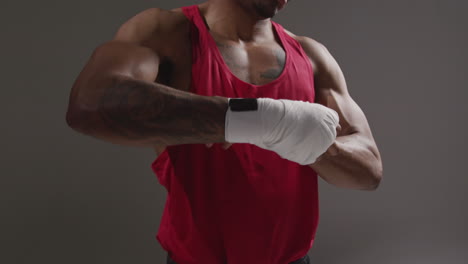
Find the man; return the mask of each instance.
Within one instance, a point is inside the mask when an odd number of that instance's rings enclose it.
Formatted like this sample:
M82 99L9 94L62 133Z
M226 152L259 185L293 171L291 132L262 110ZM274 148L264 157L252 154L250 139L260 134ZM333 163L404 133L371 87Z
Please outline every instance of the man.
M168 198L159 230L156 237L168 254L167 262L182 264L216 263L245 264L264 264L309 263L307 253L313 243L318 223L318 196L317 175L337 187L364 190L375 190L382 178L382 164L379 152L364 114L348 93L344 77L336 61L323 45L309 37L295 35L270 19L286 5L287 0L209 0L205 3L169 10L152 8L135 15L121 26L112 40L97 47L72 87L67 115L67 124L77 131L116 144L154 148L158 156L151 165L159 181L168 191Z

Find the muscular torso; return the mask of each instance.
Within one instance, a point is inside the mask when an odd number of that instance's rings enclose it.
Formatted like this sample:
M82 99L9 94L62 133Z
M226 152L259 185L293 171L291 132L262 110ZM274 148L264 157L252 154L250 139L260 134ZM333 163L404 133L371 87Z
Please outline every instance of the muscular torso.
M252 44L240 44L225 39L213 32L210 33L217 45L219 51L223 58L224 62L229 69L236 77L245 82L257 85L267 84L277 78L283 70L285 63L285 53L276 34L273 34L272 37ZM158 75L156 82L169 86L176 89L188 92L190 91L191 69L192 65L191 56L191 45L189 31L189 20L185 17L180 8L167 11L168 23L172 23L176 29L168 29L168 37L156 36L160 39L148 42L155 43L153 47L161 58L161 62ZM165 146L154 146L155 153L158 155L164 151ZM204 7L200 7L202 14ZM294 37L293 33L287 33ZM165 39L162 43L161 39Z

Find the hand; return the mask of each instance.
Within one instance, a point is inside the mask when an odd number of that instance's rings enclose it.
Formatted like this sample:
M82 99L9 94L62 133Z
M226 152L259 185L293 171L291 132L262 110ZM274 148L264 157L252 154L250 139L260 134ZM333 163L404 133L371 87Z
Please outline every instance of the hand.
M225 137L229 142L238 143L248 143L253 144L261 148L276 152L282 158L304 165L312 163L331 146L337 135L337 130L339 130L339 116L336 111L321 104L287 99L257 98L258 107L258 111L231 111L229 108L226 114L226 122Z
M326 151L318 157L314 163L308 165L311 165L318 162L324 158L325 156L332 157L338 155L341 147L343 143L335 139L334 141ZM338 123L336 130L336 132L338 136L341 135L342 129L340 125Z
M333 156L337 154L337 149L336 142L337 144L336 140L329 148L325 154L329 154ZM226 150L233 144L228 142L227 143L223 143L222 146L223 149ZM341 126L338 124L337 123L336 132L337 130L337 135L340 135L341 130ZM205 144L207 148L211 148L212 147L214 143L207 143L209 144ZM321 159L323 155L321 155L317 160L317 161Z

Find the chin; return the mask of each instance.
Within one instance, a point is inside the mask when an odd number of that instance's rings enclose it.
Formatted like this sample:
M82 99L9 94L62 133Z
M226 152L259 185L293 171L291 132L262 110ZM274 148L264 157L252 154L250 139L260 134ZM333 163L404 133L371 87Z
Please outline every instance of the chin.
M254 10L257 15L258 16L265 19L269 18L273 18L278 12L279 11L277 6L275 5L254 5Z

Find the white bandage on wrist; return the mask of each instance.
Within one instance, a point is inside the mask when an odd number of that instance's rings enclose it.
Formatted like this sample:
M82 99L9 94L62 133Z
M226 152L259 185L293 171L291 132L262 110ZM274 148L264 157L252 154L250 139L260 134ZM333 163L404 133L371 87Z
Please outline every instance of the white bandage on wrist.
M230 107L229 107L226 113L225 124L225 141L232 143L249 143L254 144L261 143L263 135L262 125L260 121L262 112L260 109L257 111L232 111ZM232 98L228 98L229 101Z
M232 143L250 143L275 152L283 158L296 162L302 165L312 164L318 157L326 151L336 138L336 129L339 119L338 114L334 110L319 104L301 101L296 101L284 99L277 100L269 98L257 98L258 106L258 111L240 111L240 112L228 110L226 114L225 133L225 140Z

